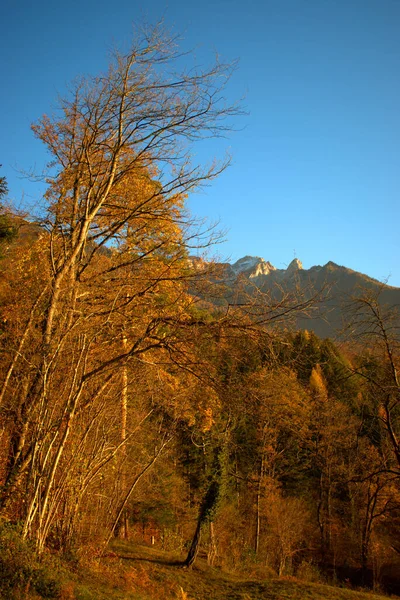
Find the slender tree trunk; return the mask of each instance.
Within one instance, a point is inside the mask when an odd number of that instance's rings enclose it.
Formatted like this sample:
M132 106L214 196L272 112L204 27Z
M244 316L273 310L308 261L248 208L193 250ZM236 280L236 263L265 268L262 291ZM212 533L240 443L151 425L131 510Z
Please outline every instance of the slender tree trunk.
M124 494L126 487L126 464L127 452L126 448L127 426L128 396L128 372L127 367L125 364L122 368L122 379L121 402L121 429L122 455L122 462L121 485ZM128 510L125 508L121 516L119 531L120 536L125 539L129 538ZM124 333L122 340L123 352L126 353L128 344L127 338Z
M38 296L33 305L30 311L28 320L23 333L20 340L18 347L14 354L13 358L6 374L0 393L0 405L2 404L8 385L14 369L18 361L21 357L23 348L34 323L34 319L36 316L35 312L38 306L44 295L47 291L47 286L45 286Z
M213 521L210 521L209 533L210 535L210 542L209 549L207 557L207 563L211 566L213 566L215 559L217 555L217 547L216 542L214 525Z
M255 541L254 548L256 556L259 550L260 530L261 519L260 510L260 502L261 496L262 482L264 467L264 454L262 454L260 464L260 469L256 495L256 524Z
M324 475L322 471L321 472L319 483L319 495L317 509L317 515L318 523L320 534L320 538L322 561L325 562L327 555L327 550L326 517L326 509L325 492Z
M165 440L152 458L137 475L134 479L123 500L118 511L103 548L103 554L113 536L117 526L120 521L122 515L133 492L136 486L140 480L145 474L153 465L156 461L162 452L165 447L172 438L168 438L166 441Z
M183 564L184 567L189 568L193 565L196 559L198 554L202 528L204 524L204 520L199 518L197 523L196 528L191 544L188 554Z
M195 561L198 553L203 525L210 519L214 512L218 501L220 484L214 480L210 484L202 503L199 513L196 528L190 547L188 554L183 564L184 567L190 568Z

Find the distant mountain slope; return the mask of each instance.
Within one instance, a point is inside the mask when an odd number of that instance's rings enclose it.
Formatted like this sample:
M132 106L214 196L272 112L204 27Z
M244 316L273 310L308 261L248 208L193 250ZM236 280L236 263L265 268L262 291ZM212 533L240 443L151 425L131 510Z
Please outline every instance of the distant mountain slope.
M321 337L343 337L343 331L348 322L348 308L353 298L367 293L379 296L379 304L397 308L397 324L400 332L400 288L389 286L366 275L337 264L331 261L323 266L314 266L309 269L304 269L300 260L296 258L284 269L278 269L269 262L260 257L246 256L231 264L227 263L217 263L210 269L212 285L207 285L199 294L205 301L220 305L228 302L235 304L255 296L258 290L276 299L285 294L297 294L299 298L309 298L319 293L323 299L307 314L301 314L296 318L295 327L299 329L307 329L314 332ZM0 258L3 268L7 268L2 259L16 251L21 253L37 239L46 233L45 229L20 217L9 215L10 223L15 231L15 239L5 240L0 245ZM199 257L190 257L191 266L200 272L208 273L209 264ZM107 254L112 252L111 248L103 247L100 253Z
M225 287L224 297L228 300L234 302L245 293L252 295L258 290L267 293L276 298L280 294L297 292L301 296L309 297L320 291L323 299L313 311L307 315L303 314L297 318L296 324L298 328L311 330L321 337L340 337L344 327L348 320L347 310L353 298L366 293L379 295L379 301L382 305L395 306L400 306L400 288L388 286L366 275L336 264L330 261L325 266L314 266L309 269L303 269L302 263L296 257L286 269L277 269L269 262L259 257L245 256L232 264L224 263L219 264L220 281Z

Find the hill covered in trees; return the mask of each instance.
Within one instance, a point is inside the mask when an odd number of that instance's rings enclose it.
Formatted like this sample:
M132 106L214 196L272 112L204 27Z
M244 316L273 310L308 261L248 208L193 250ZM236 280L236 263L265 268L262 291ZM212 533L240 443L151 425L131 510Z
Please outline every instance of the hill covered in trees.
M231 267L200 264L190 258L189 247L205 239L184 206L188 192L217 175L224 165L204 169L189 162L188 149L197 139L225 132L226 120L238 110L224 105L221 87L231 70L220 63L207 72L192 70L172 78L170 67L178 57L174 45L157 29L135 42L130 53L116 56L107 75L79 81L54 118L45 117L33 128L52 156L45 211L34 225L10 211L2 211L1 269L0 508L0 583L10 593L20 594L29 589L45 594L35 578L50 555L61 555L81 565L85 555L105 556L114 538L121 537L179 553L181 566L192 567L200 553L210 564L230 572L343 580L398 591L400 496L398 342L396 313L382 301L375 287L367 285L352 301L346 324L353 334L342 346L299 327L299 321L325 303L325 286L317 286L320 268L310 286L304 286L295 264L288 271L297 285L283 286L283 277L267 290L267 266L253 278ZM36 556L37 566L27 570L25 556ZM12 591L8 586L12 572L19 573ZM15 548L22 561L17 569Z

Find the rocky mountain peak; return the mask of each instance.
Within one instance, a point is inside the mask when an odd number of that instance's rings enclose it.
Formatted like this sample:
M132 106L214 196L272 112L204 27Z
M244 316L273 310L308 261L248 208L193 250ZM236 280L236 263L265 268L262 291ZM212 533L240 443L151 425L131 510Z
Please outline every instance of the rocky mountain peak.
M269 262L260 257L249 256L245 256L230 266L235 276L241 273L245 274L249 278L254 278L263 275L269 275L274 273L276 277L285 278L286 276L290 276L303 269L303 266L301 262L298 258L293 259L287 268L288 269L277 269Z
M289 265L286 270L287 274L292 274L298 271L303 269L303 267L302 263L299 259L295 258L296 259L293 259Z
M260 257L245 256L237 261L231 266L235 274L244 273L250 278L256 277L260 275L267 275L271 272L276 270L274 266L269 262Z

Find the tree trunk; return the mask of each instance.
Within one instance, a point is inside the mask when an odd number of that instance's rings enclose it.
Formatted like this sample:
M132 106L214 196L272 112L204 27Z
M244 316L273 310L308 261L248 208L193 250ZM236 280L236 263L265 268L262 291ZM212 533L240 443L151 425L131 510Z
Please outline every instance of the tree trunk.
M211 482L204 498L200 509L196 528L187 557L183 563L184 567L190 568L195 561L198 553L202 528L205 523L210 519L214 512L218 501L220 484L215 480Z
M153 465L155 463L165 447L169 442L173 438L171 437L165 440L152 458L135 477L130 487L126 493L115 518L108 536L103 547L102 554L103 556L104 552L112 538L120 520L122 515L133 492L136 486L145 474Z
M194 536L186 559L183 564L184 567L189 568L193 565L196 559L198 554L200 541L201 537L201 532L204 521L199 518L197 524Z
M256 500L256 527L254 548L256 556L258 553L259 547L261 518L260 511L260 504L261 494L262 482L264 467L264 454L262 454L260 464L260 468L259 479L257 487Z
M207 561L208 565L213 566L215 559L217 555L217 549L215 535L214 525L213 521L210 521L210 542L209 549L207 557Z
M126 447L127 427L128 401L128 370L126 364L122 368L122 379L121 402L121 432L122 454L122 461L121 484L122 492L124 495L127 486L126 477L126 469L127 451ZM127 540L129 537L128 511L125 507L121 516L120 521L117 527L118 535L120 537ZM125 334L123 334L122 343L123 352L127 353L128 342Z

